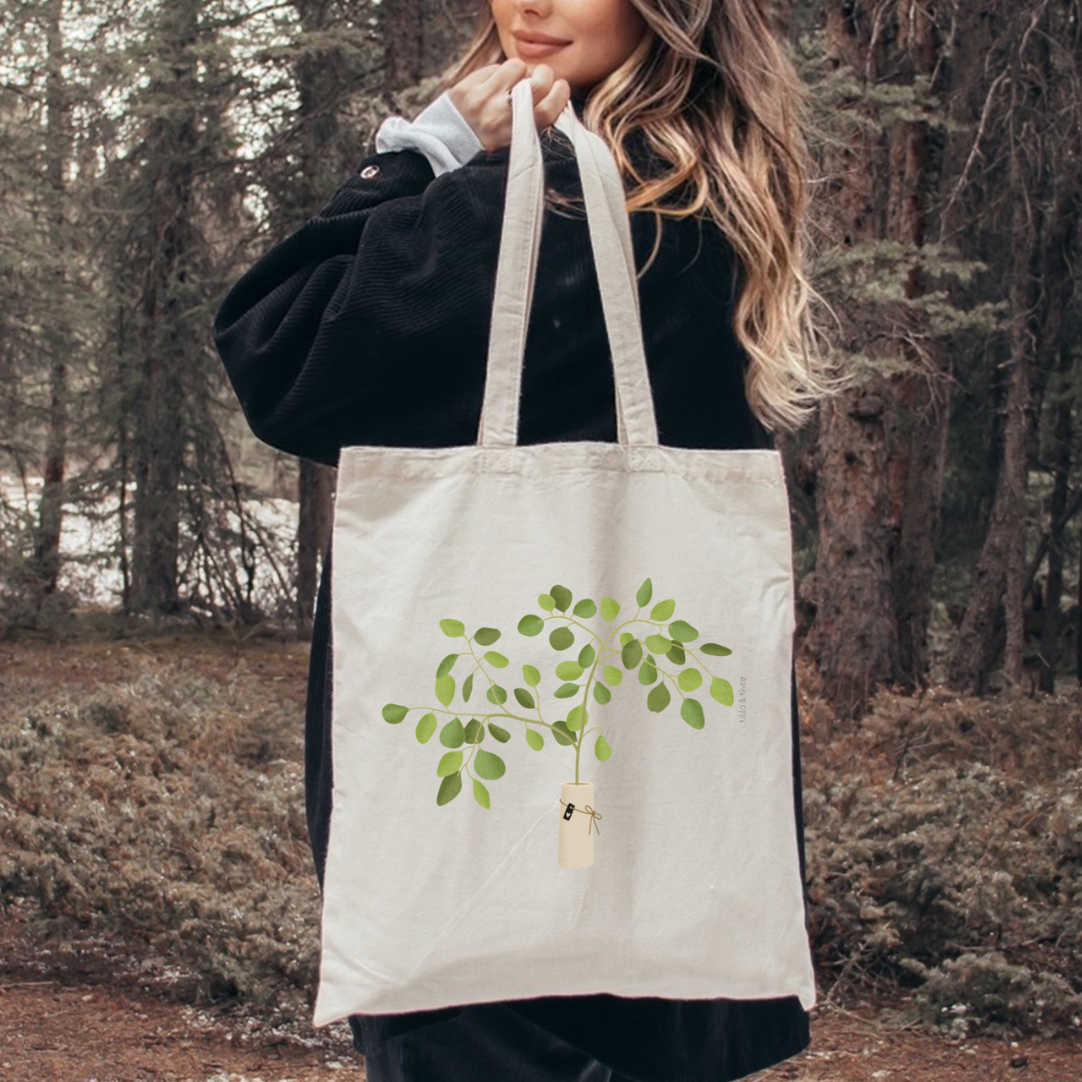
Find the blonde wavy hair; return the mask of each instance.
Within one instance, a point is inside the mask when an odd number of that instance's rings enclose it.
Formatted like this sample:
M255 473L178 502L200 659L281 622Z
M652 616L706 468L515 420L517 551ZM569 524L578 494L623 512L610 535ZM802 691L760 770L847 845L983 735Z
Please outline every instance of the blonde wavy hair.
M653 211L659 236L643 274L657 254L662 217L710 216L727 237L738 261L733 333L748 355L745 388L751 410L767 430L801 428L819 399L841 393L848 381L834 379L819 348L822 335L812 315L812 300L826 303L809 281L805 268L811 161L806 134L809 129L807 91L763 9L763 0L629 0L650 28L625 62L588 90L582 123L605 140L629 184L627 211ZM462 58L440 75L447 89L478 68L506 61L488 1L483 0L480 23ZM636 129L668 170L648 178L638 173L623 143ZM674 207L661 201L672 192L692 195Z

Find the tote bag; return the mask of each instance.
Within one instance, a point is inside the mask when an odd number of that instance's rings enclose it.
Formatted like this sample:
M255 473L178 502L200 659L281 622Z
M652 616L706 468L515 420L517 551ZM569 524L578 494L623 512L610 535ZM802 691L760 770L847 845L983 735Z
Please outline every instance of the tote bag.
M390 1013L549 995L771 998L794 995L810 1010L815 994L800 875L792 781L790 670L795 615L787 491L777 450L701 450L659 446L641 328L633 249L621 178L610 150L567 107L556 122L576 151L614 370L618 440L518 445L518 402L542 219L544 171L528 80L512 90L513 130L480 429L476 445L436 448L350 446L341 450L333 525L332 807L322 903L320 969L313 1024L319 1027L355 1013Z

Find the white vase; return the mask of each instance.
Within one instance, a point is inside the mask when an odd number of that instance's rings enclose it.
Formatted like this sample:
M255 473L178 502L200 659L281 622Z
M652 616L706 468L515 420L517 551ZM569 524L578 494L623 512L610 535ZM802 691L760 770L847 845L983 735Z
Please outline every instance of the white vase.
M593 782L564 782L562 786L560 812L558 848L558 865L565 868L581 868L594 864L594 834L597 830L591 815L586 812L586 805L593 807ZM568 817L567 804L573 804L575 809Z

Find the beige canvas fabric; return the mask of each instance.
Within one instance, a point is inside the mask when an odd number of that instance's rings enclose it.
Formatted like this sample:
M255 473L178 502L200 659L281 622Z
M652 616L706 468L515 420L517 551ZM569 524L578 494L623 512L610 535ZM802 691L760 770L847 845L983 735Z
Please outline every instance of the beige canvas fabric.
M582 125L569 104L556 124L572 141L580 169L617 387L618 441L517 445L522 363L537 263L544 174L528 81L512 90L514 124L481 426L476 445L449 448L347 447L341 452L333 535L333 800L322 909L320 976L313 1022L318 1027L356 1013L399 1012L555 994L693 998L798 996L806 1009L816 1001L803 909L791 773L790 671L794 617L789 506L779 454L773 450L700 450L659 446L642 336L629 225L618 168L604 142Z

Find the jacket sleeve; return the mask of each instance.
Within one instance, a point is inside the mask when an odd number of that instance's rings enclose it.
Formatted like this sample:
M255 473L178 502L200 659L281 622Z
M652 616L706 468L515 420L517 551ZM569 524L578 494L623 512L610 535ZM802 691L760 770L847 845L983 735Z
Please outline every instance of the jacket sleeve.
M349 445L442 446L470 443L476 438L506 180L506 154L481 152L463 166L435 178L429 161L417 151L405 150L368 156L320 213L268 250L230 289L214 318L214 341L252 431L264 442L289 453L336 466L340 447Z
M430 163L436 176L463 165L484 148L480 140L450 98L449 91L444 91L411 122L400 116L390 116L385 119L376 134L375 147L379 152L407 149L415 149L423 153Z

